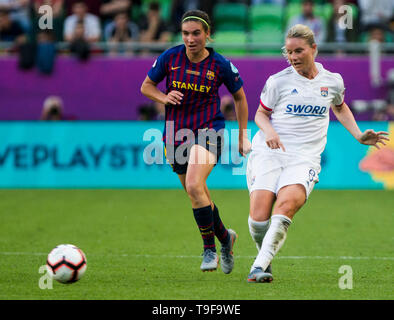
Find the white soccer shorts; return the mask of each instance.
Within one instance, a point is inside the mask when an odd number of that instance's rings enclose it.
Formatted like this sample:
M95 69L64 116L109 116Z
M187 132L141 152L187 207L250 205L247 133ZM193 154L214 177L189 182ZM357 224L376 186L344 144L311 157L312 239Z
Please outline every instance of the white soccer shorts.
M288 185L296 184L300 184L305 187L307 200L309 195L318 181L318 175L321 169L319 164L316 163L301 156L277 152L260 152L252 151L249 157L246 171L249 194L256 190L269 190L277 195L280 189Z

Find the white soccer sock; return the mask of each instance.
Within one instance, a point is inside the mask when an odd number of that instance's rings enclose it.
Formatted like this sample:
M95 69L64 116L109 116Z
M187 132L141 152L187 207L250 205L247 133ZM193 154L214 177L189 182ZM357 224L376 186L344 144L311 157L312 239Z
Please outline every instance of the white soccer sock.
M286 238L288 228L291 223L291 219L283 215L273 215L271 218L271 223L262 243L262 245L258 255L255 260L251 269L251 270L256 267L261 267L264 272L267 268L276 254L282 246Z
M269 220L263 221L256 221L249 216L248 221L249 228L250 234L253 240L255 241L256 245L258 251L260 251L261 245L269 226Z

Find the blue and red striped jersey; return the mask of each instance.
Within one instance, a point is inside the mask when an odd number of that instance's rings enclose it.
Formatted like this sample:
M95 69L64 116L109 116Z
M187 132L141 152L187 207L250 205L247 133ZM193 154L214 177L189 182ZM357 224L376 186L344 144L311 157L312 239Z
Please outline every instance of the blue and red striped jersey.
M165 105L165 118L166 122L173 121L174 134L184 128L191 129L196 136L198 129L212 129L219 130L225 127L224 117L220 110L220 97L218 91L223 82L231 94L235 93L242 87L243 82L236 67L228 60L216 52L211 48L207 48L210 54L207 58L198 63L190 62L186 54L186 49L185 45L180 45L169 49L162 53L157 59L148 73L148 77L155 83L160 83L166 76L166 94L173 90L181 91L184 95L180 105ZM163 141L166 141L166 129L164 129L163 136ZM183 142L181 141L174 141L175 146Z

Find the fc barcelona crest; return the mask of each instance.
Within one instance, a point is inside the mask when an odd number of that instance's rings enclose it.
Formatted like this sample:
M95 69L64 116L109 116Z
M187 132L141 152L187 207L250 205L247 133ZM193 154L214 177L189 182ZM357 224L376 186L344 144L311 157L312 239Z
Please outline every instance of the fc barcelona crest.
M327 97L328 95L328 87L321 87L321 94L323 97Z
M213 80L215 76L215 73L213 71L209 70L208 70L206 74L207 79L209 80Z

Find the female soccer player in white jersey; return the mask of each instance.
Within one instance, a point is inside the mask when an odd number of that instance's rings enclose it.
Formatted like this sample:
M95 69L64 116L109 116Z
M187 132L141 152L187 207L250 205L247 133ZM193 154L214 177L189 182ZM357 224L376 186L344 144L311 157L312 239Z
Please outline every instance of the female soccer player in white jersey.
M365 145L373 145L379 149L378 143L384 144L386 132L375 132L371 130L361 132L349 108L344 101L344 83L340 74L330 72L314 61L318 51L313 32L306 26L298 24L289 30L285 41L284 54L291 66L269 77L261 93L260 104L254 120L260 129L253 138L252 151L249 157L247 169L247 180L250 197L250 215L248 220L250 233L259 251L248 276L248 282L269 282L273 280L271 266L271 261L285 241L288 228L295 214L304 204L318 179L320 171L320 156L325 147L327 131L329 123L329 112L330 106L337 118L356 140Z

